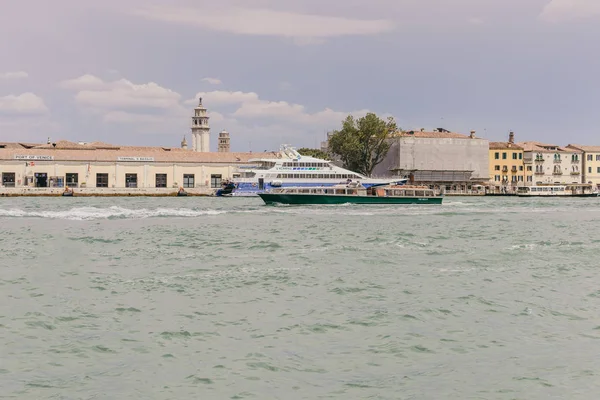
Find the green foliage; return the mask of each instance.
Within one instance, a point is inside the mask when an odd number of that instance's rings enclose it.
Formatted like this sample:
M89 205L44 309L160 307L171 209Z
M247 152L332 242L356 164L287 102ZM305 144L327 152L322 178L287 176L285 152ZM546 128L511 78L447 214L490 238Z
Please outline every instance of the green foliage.
M322 159L328 160L329 158L328 154L319 149L303 148L301 148L297 150L301 155L305 156L309 156L317 158Z
M375 113L368 113L364 117L357 119L350 115L343 121L342 128L334 132L330 138L328 143L331 154L338 156L343 163L345 168L369 176L377 165L383 161L389 151L391 144L389 140L390 135L396 132L398 128L392 116L386 120L380 119Z

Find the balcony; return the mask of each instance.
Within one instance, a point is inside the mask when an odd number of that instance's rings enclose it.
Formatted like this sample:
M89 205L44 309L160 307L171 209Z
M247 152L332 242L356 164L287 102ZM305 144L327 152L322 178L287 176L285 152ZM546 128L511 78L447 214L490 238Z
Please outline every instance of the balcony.
M517 167L515 166L514 165L511 169L512 174L513 173L516 173L517 171Z
M562 162L560 158L554 158L554 163L560 164Z
M557 175L559 176L564 174L560 171L555 171L554 170L553 175Z
M536 170L535 175L544 175L544 172L542 171L537 171Z
M574 175L580 175L580 172L578 171L573 171L569 174Z
M536 157L535 160L535 162L544 162L544 158L542 157Z
M503 166L502 168L502 172L508 172L508 167L507 166Z

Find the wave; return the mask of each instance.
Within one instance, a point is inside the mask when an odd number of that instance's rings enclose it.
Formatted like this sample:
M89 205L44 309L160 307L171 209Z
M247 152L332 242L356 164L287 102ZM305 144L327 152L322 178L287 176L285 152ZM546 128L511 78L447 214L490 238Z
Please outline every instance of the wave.
M158 217L197 217L223 214L228 211L216 210L171 209L167 208L149 209L142 208L140 209L130 209L114 206L106 208L92 207L78 207L67 210L55 211L28 211L20 209L0 209L0 217L17 218L44 218L53 219L76 220L120 219L138 219Z

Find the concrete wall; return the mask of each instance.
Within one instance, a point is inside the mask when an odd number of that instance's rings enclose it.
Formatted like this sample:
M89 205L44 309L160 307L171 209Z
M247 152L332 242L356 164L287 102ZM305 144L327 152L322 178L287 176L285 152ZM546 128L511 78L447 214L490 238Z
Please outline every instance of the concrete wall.
M183 186L183 174L194 174L194 187L211 187L211 175L220 175L223 180L232 178L237 171L237 167L229 165L210 165L186 163L173 164L161 163L121 162L92 162L88 163L74 162L35 161L33 167L23 161L11 161L0 161L0 180L3 174L15 173L15 187L24 187L24 177L34 178L36 173L46 173L48 177L62 177L65 183L66 174L78 173L78 182L80 187L85 181L86 187L96 187L96 174L101 173L108 174L108 188L126 188L126 174L137 174L137 188L156 188L156 174L167 174L167 188Z
M487 181L489 177L489 141L484 139L431 138L422 138L405 136L392 139L392 145L385 160L377 166L374 172L374 176L392 176L390 169L400 168L409 170L413 169L438 171L445 170L454 170L458 171L473 170L472 178L478 178Z

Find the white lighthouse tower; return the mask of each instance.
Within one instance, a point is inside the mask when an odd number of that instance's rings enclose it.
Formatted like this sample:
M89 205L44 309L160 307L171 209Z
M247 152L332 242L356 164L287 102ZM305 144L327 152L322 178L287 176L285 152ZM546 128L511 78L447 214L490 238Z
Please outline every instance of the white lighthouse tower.
M191 128L192 136L192 150L199 152L210 152L209 142L210 134L210 129L208 121L207 110L202 104L202 98L199 98L199 105L194 110L194 115L192 118L192 124Z

